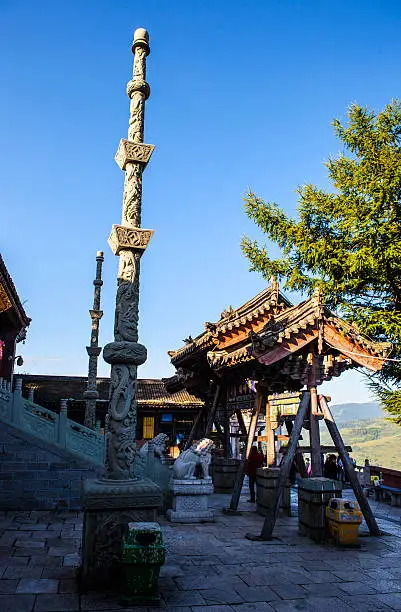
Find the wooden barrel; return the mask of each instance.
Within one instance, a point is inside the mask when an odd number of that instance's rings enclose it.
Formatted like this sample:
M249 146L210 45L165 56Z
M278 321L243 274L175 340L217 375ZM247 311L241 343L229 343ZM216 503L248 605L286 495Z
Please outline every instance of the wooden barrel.
M300 535L307 536L317 542L322 542L327 538L328 534L326 527L326 507L331 498L340 498L342 495L342 484L338 481L322 477L309 478L301 479L298 484L298 511L299 531Z
M211 472L215 493L232 493L233 491L237 472L241 460L221 457L213 457L211 468Z
M280 468L269 468L265 467L257 469L256 478L256 498L257 512L262 515L265 516L270 508L274 507L276 499L276 490L280 472ZM288 516L290 513L291 506L290 501L290 482L288 481L284 490L282 499L281 508Z

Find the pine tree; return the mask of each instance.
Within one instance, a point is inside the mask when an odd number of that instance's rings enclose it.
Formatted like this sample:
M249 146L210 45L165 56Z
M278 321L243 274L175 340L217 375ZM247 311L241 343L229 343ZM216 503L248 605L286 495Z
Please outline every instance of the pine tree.
M265 202L251 192L245 198L245 211L271 241L280 247L282 256L276 259L270 257L266 246L262 246L246 237L242 238L241 249L250 262L250 269L260 271L267 279L274 275L284 282L284 289L311 292L316 286L320 286L328 306L350 321L356 324L361 331L377 341L390 341L394 345L390 358L399 360L386 362L380 374L372 379L372 384L386 410L393 416L394 421L401 425L401 390L394 389L401 384L401 102L396 99L377 114L355 104L348 110L348 125L344 125L337 119L333 121L334 132L344 145L345 151L325 164L334 190L330 193L310 184L298 188L298 219L292 219L275 203Z

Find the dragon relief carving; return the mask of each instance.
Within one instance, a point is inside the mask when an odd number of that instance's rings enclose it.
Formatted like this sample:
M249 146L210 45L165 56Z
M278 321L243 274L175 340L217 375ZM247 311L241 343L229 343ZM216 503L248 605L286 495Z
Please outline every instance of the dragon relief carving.
M120 258L120 265L118 286L116 300L115 325L114 335L116 341L122 341L137 342L138 338L138 319L139 297L139 280L140 258L139 254L128 251L122 251Z
M134 478L134 465L136 450L136 403L135 396L137 367L133 365L118 364L113 366L111 372L109 417L106 435L106 466L108 478L115 479L127 479Z
M141 222L140 210L142 195L142 178L143 164L137 162L132 163L128 163L125 176L125 180L123 204L123 224L134 227L139 227Z
M131 94L130 112L130 116L128 134L128 140L135 142L142 142L144 134L144 108L145 96L139 89L135 89Z

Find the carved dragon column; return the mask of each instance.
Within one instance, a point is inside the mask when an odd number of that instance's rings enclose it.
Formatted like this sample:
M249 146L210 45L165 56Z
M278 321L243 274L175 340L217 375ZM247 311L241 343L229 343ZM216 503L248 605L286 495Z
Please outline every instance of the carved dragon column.
M114 342L105 346L103 353L104 358L111 366L110 402L108 416L108 430L106 434L106 463L107 477L114 479L129 479L134 477L134 468L137 411L136 405L137 366L145 362L147 355L146 347L138 343L138 322L140 258L154 231L141 229L142 173L155 147L143 143L145 103L150 94L150 88L146 80L146 58L149 53L148 34L145 30L139 29L135 31L132 49L134 54L134 64L133 77L127 86L127 93L130 99L130 113L128 139L121 139L116 156L116 161L125 174L122 219L122 225L114 225L109 239L109 243L114 253L119 256L118 285L116 299Z
M92 323L91 330L90 346L85 347L89 357L87 389L84 393L83 396L86 401L85 418L85 424L88 428L95 429L96 419L96 401L99 396L97 389L97 360L102 348L98 346L99 328L100 320L103 316L103 312L100 308L101 300L101 288L103 284L102 277L102 266L104 259L102 251L98 251L96 259L96 277L93 282L94 286L94 292L93 309L89 311Z
M152 481L135 477L136 432L137 410L136 402L137 366L145 362L147 355L146 347L138 343L138 322L140 259L154 231L141 229L142 174L155 147L143 143L145 102L151 92L146 80L146 58L149 53L149 36L145 29L136 29L132 49L134 56L133 79L127 84L127 92L130 99L130 113L128 139L121 139L115 160L125 173L122 219L121 225L113 225L109 243L113 251L119 258L114 331L114 340L103 348L103 357L111 366L110 395L109 409L106 419L106 441L105 474L101 479L84 482L84 517L82 583L86 589L111 588L118 583L123 536L130 521L155 521L161 502L161 491Z

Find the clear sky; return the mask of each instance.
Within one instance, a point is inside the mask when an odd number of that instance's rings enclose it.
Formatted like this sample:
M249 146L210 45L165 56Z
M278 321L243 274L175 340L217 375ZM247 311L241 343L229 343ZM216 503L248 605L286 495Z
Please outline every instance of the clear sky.
M350 103L356 102L379 110L394 97L401 97L399 73L401 12L400 0L168 0L148 0L141 2L89 0L50 1L0 0L0 57L2 92L0 99L1 166L1 251L32 323L25 346L19 346L26 363L19 371L45 374L86 375L87 367L86 345L89 341L96 250L105 250L100 345L112 340L117 261L106 244L112 223L120 223L123 175L113 159L120 138L127 135L129 103L124 90L132 72L131 35L137 27L147 27L152 39L147 74L152 93L147 105L145 141L157 146L144 177L143 226L157 230L142 260L140 339L148 348L148 362L139 369L139 377L162 377L173 373L166 350L177 348L184 337L202 332L204 321L215 321L228 305L238 306L266 286L261 276L250 272L238 245L243 234L261 237L243 212L242 197L249 186L264 199L274 200L295 215L297 186L309 181L327 187L324 159L340 150L329 123L335 117L343 118ZM365 401L369 394L354 372L326 386L334 402ZM99 360L99 375L108 375L108 365Z

